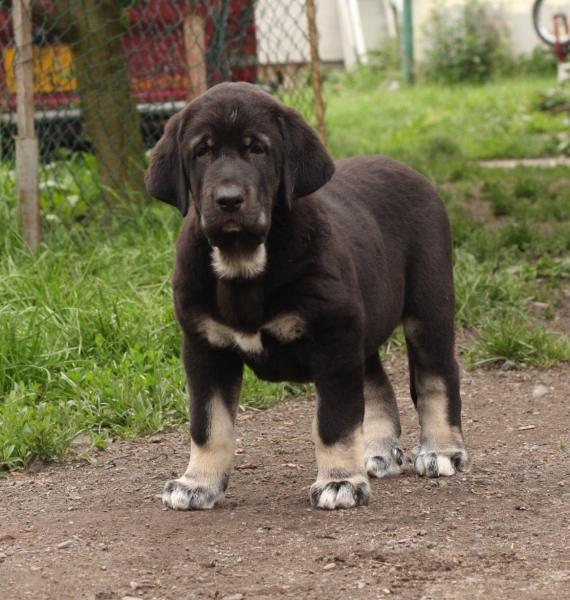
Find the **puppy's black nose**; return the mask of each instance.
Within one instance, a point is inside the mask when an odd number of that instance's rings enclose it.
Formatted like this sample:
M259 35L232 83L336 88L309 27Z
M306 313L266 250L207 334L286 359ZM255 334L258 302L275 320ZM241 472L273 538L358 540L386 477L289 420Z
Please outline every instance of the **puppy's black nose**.
M243 191L239 188L235 186L223 186L218 189L215 194L214 199L223 212L236 212L244 203Z

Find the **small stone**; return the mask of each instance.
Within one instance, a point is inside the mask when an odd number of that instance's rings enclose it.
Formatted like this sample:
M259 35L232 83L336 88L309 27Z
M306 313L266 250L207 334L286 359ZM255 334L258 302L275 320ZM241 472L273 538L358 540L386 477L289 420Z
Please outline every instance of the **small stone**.
M519 368L517 364L511 361L507 360L500 367L502 371L505 371L518 370Z
M389 595L387 594L391 594L391 590L387 588L384 588L382 591L383 593Z
M421 529L423 530L420 530L418 534L419 536L423 536L427 535L427 531L425 529Z
M366 586L366 582L360 581L357 584L358 589L362 589Z
M323 570L331 570L335 568L336 568L336 563L332 562L327 564L323 567Z
M149 441L154 444L158 444L164 442L165 438L162 436L158 435L154 435L149 438Z
M140 586L141 585L137 582L133 581L130 582L130 587L134 590L138 589Z
M551 393L550 392L549 388L544 385L541 384L537 384L533 389L533 390L532 394L534 398L539 398L543 397L549 393Z
M57 547L59 549L64 549L68 548L73 544L72 540L68 540L58 544Z

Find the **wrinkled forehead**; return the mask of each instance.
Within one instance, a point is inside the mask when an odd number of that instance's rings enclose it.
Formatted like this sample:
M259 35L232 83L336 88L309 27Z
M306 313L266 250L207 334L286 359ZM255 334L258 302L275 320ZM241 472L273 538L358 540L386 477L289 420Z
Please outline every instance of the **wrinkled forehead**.
M187 122L184 133L185 145L192 148L198 144L205 143L212 146L221 144L227 146L248 146L255 142L261 142L269 148L276 144L280 136L280 131L277 111L274 102L269 102L254 98L247 102L240 98L221 98L221 99L203 103L195 108L195 113Z

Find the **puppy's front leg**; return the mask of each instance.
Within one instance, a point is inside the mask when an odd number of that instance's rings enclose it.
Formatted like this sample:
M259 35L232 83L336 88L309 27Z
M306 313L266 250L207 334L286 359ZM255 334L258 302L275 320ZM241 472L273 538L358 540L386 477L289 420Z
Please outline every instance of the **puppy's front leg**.
M216 503L223 498L233 466L235 447L235 438L234 427L241 388L243 368L243 362L228 350L219 350L202 341L185 336L183 349L184 359L190 391L191 445L190 462L184 474L179 479L167 482L161 497L165 505L178 510L200 510L213 508Z
M368 504L371 491L364 462L364 444L362 426L364 416L363 365L354 362L349 358L350 354L343 351L341 360L330 357L323 357L316 379L317 397L316 415L313 424L313 436L315 444L318 473L316 482L311 486L310 494L312 506L325 509L349 508Z

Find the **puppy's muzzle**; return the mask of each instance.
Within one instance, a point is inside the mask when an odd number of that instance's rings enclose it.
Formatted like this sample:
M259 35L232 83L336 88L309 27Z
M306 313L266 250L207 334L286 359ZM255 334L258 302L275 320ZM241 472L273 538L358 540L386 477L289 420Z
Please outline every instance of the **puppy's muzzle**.
M243 190L236 186L222 186L214 193L214 200L216 204L223 212L230 213L237 212L243 205L245 200L244 197L245 195Z

